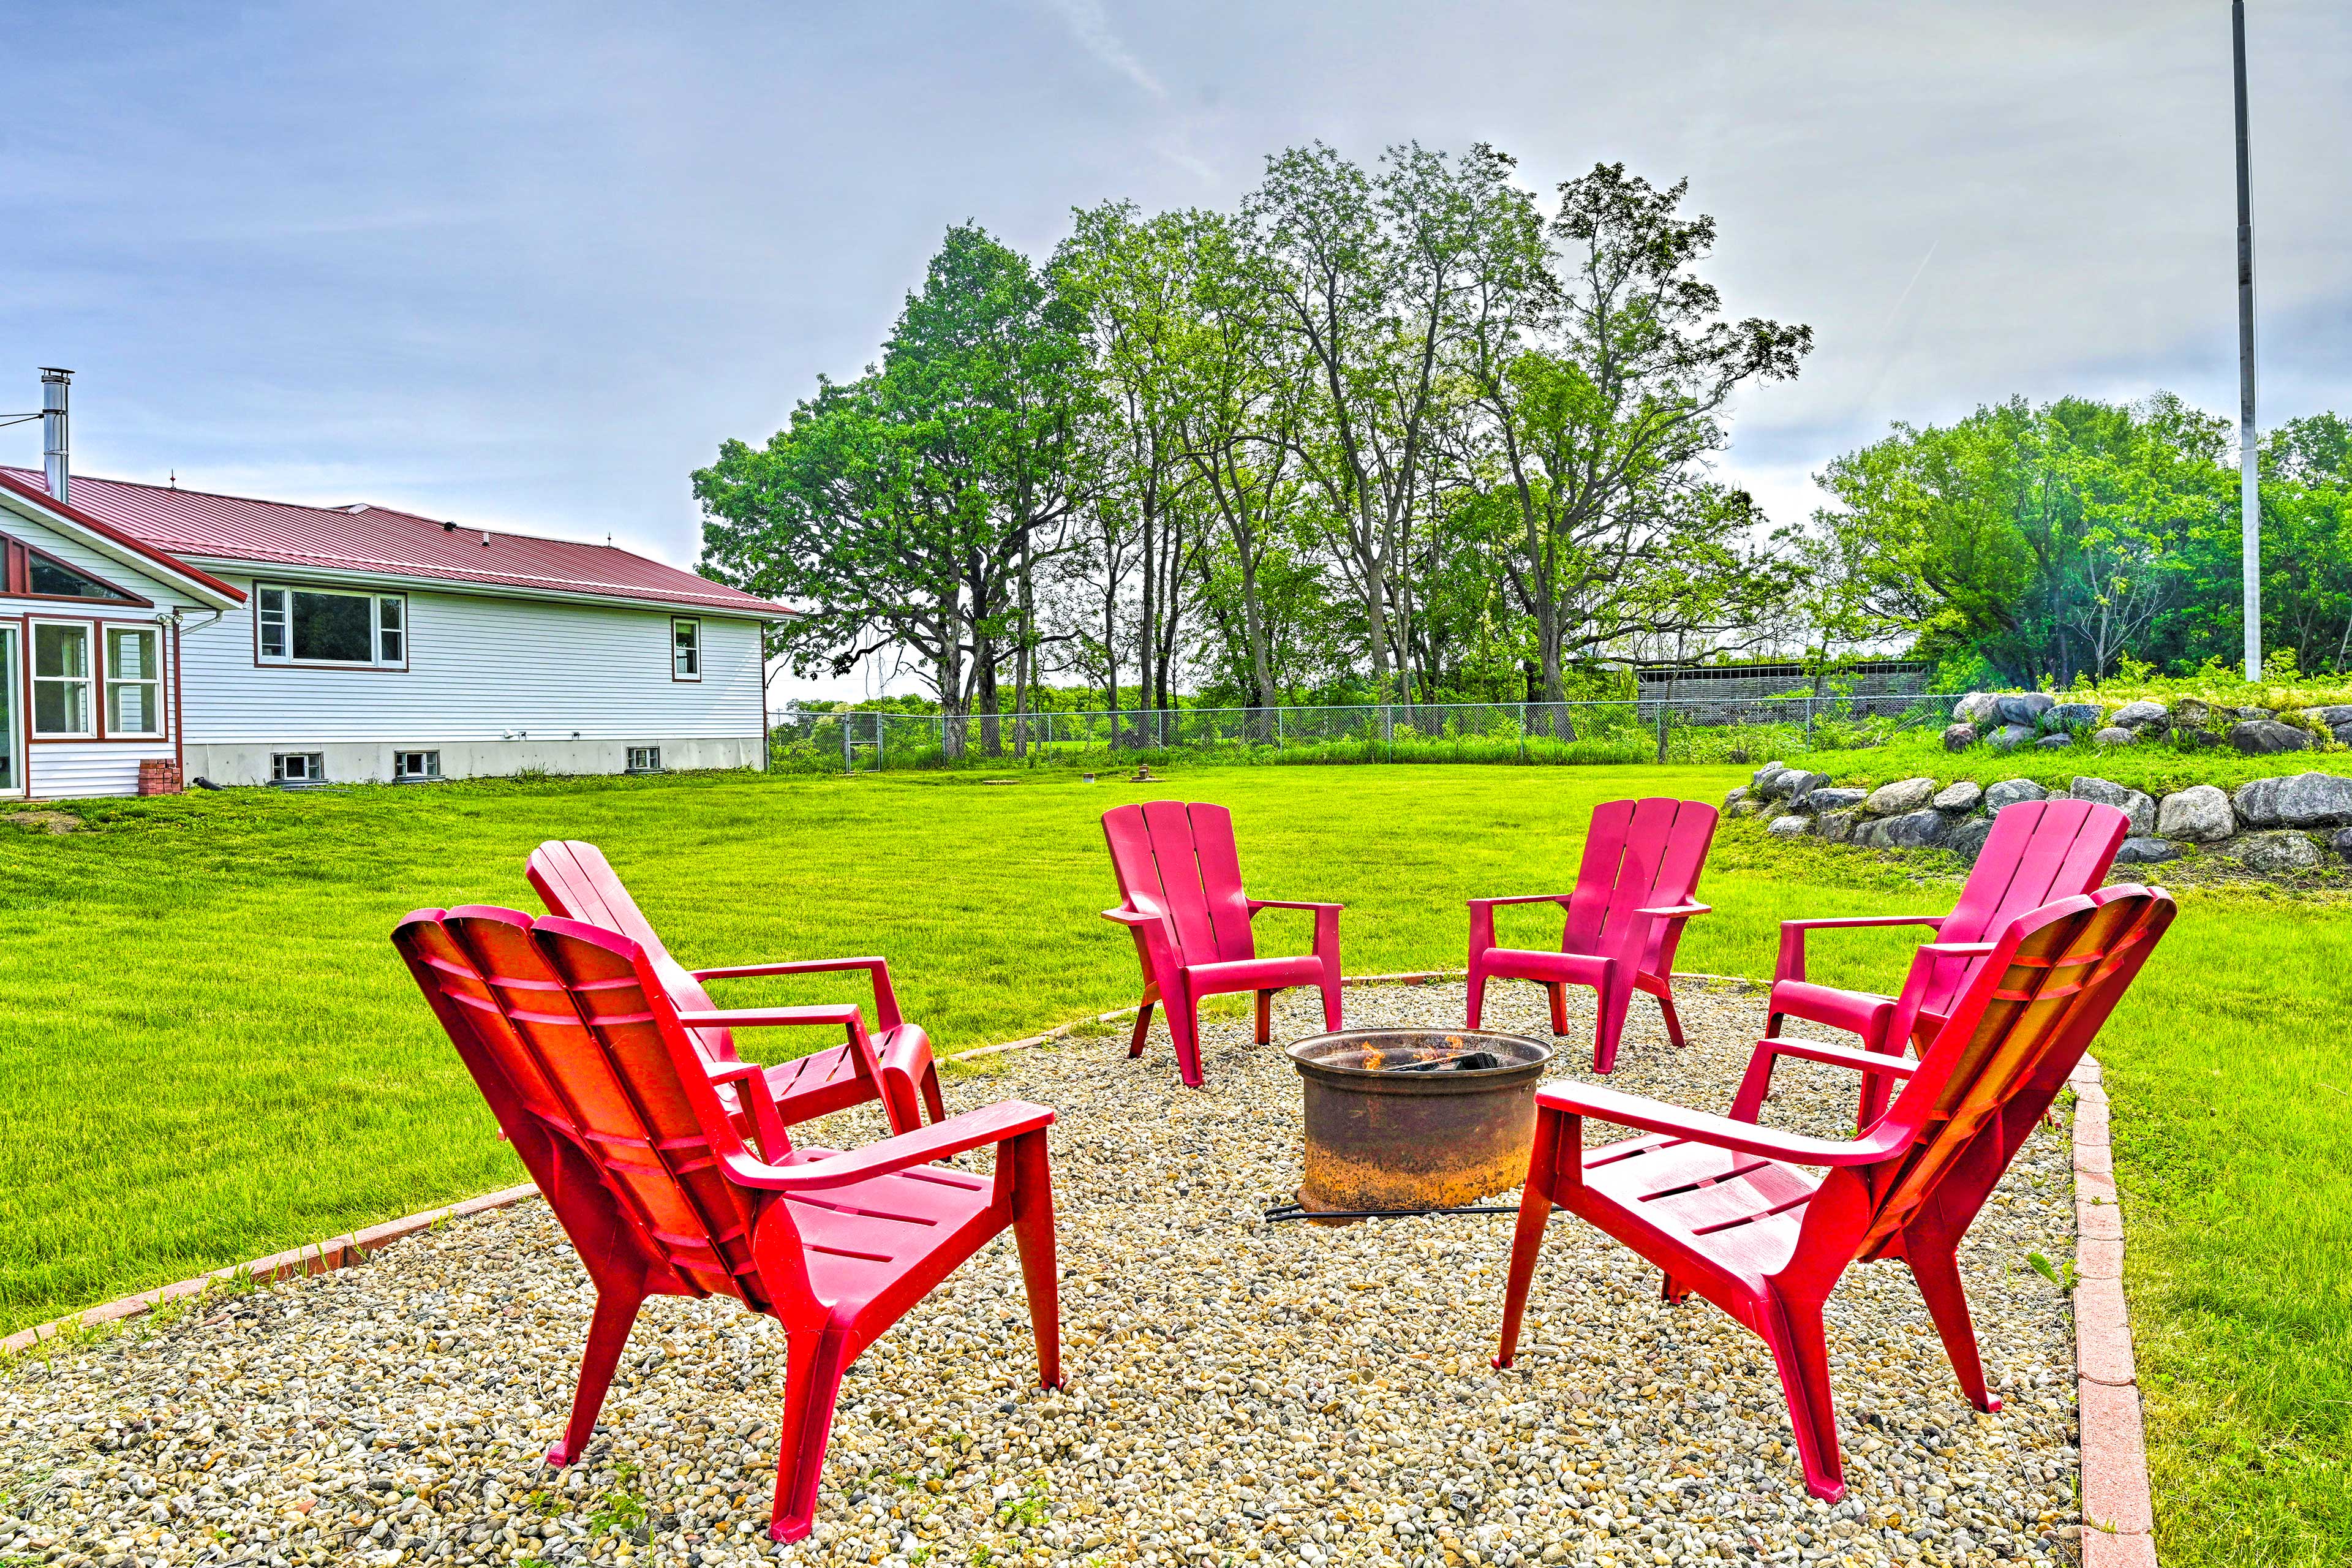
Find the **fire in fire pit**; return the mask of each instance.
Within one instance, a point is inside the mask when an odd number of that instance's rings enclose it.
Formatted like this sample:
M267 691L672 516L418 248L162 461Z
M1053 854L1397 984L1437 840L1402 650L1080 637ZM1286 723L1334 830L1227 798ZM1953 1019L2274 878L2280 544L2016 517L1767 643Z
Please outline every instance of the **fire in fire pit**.
M1462 1205L1517 1185L1525 1177L1533 1129L1536 1089L1551 1051L1525 1037L1483 1032L1407 1029L1348 1031L1308 1037L1287 1048L1302 1077L1305 1103L1305 1176L1297 1198L1306 1216L1419 1212Z

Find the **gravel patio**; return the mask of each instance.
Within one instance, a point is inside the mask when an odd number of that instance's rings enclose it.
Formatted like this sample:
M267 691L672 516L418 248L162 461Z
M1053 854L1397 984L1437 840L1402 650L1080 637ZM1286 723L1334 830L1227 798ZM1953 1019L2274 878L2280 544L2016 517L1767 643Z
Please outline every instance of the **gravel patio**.
M1041 1394L1010 1238L999 1240L861 1358L845 1383L814 1537L789 1549L765 1540L782 1368L782 1330L730 1304L656 1299L639 1323L588 1460L562 1473L540 1462L567 1408L591 1300L584 1274L537 1200L396 1244L358 1268L224 1299L0 1367L0 1563L636 1563L698 1567L777 1558L815 1563L1570 1563L2067 1562L2076 1521L2073 1342L2064 1297L2026 1258L2072 1256L2072 1155L2063 1129L2038 1132L1978 1222L1961 1257L2000 1415L1979 1415L1962 1399L1906 1269L1882 1264L1851 1270L1831 1304L1830 1331L1851 1495L1834 1510L1805 1496L1778 1381L1763 1344L1708 1304L1664 1305L1654 1269L1569 1216L1555 1216L1517 1370L1490 1369L1511 1220L1450 1215L1322 1228L1261 1218L1298 1180L1298 1079L1278 1047L1255 1047L1237 1014L1202 1021L1208 1089L1182 1090L1163 1030L1140 1063L1125 1058L1124 1032L992 1057L949 1086L950 1110L1013 1095L1052 1104L1068 1388ZM1727 1105L1763 1017L1760 993L1679 984L1690 1049L1670 1051L1651 1003L1638 998L1612 1086L1715 1110ZM1767 1120L1812 1132L1850 1131L1851 1076L1790 1062ZM1460 1022L1460 984L1351 988L1349 1025ZM1486 1026L1549 1037L1538 989L1498 982ZM1307 992L1276 1010L1277 1040L1315 1032L1320 1009ZM812 1130L837 1148L877 1135L871 1107ZM1590 993L1552 1070L1589 1070Z

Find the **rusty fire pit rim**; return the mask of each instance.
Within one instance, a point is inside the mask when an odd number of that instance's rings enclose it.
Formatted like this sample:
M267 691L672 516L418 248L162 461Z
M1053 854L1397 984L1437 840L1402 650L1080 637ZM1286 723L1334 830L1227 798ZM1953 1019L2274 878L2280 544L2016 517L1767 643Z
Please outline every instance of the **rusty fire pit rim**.
M1427 1083L1477 1083L1548 1068L1554 1054L1553 1047L1532 1037L1496 1030L1436 1026L1372 1026L1328 1031L1300 1038L1285 1047L1286 1053L1299 1069L1342 1079L1383 1082L1419 1079ZM1410 1035L1449 1037L1465 1042L1465 1049L1479 1048L1470 1042L1496 1041L1535 1052L1530 1059L1507 1061L1495 1068L1453 1069L1442 1075L1404 1073L1395 1068L1376 1068L1339 1065L1304 1053L1310 1047L1352 1041Z

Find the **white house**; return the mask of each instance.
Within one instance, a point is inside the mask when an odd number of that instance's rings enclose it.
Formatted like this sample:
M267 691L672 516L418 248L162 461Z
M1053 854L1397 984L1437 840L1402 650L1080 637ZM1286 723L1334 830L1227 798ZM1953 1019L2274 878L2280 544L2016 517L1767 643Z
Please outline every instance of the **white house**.
M365 504L321 509L68 475L57 440L48 472L0 468L0 801L138 793L144 763L152 790L176 777L224 784L405 781L512 773L530 767L574 773L765 765L761 627L789 618L789 609L620 549L503 533Z

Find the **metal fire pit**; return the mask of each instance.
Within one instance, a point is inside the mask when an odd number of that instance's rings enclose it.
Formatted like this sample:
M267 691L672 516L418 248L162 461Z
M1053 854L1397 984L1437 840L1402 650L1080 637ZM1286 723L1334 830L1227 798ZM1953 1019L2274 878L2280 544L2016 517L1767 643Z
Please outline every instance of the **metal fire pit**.
M1298 1195L1299 1217L1345 1219L1458 1207L1523 1183L1532 1139L1537 1086L1551 1053L1546 1046L1522 1037L1465 1030L1362 1029L1311 1037L1287 1047L1303 1080L1305 1109L1305 1175Z

